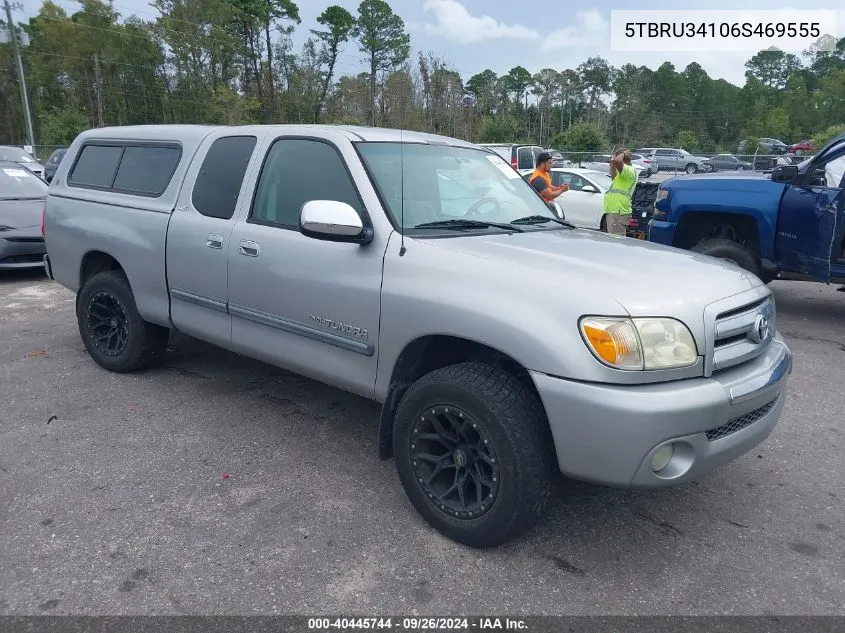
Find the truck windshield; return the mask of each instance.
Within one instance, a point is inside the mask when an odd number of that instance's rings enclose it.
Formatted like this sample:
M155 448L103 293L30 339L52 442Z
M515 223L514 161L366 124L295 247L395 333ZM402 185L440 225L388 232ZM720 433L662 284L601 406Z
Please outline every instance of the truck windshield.
M361 142L357 146L371 176L396 224L409 231L432 232L423 224L441 223L445 220L474 220L478 223L450 223L461 230L494 231L503 229L487 223L507 224L527 216L543 216L553 220L555 216L531 186L500 156L475 149L415 143L381 142ZM560 228L559 224L551 222L536 224L537 230Z

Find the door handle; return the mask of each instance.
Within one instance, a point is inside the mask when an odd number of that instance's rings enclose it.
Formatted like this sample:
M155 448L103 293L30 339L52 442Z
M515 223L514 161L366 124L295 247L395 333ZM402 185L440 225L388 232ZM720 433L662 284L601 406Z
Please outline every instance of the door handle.
M209 234L207 237L207 241L206 243L207 247L217 249L222 249L223 243L223 236L216 234Z
M240 242L239 249L239 253L243 255L253 257L257 257L259 253L259 244L253 241L248 240L244 240Z

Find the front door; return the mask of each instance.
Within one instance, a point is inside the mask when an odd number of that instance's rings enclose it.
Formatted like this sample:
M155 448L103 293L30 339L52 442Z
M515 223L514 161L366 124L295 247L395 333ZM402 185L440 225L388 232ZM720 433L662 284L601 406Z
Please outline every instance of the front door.
M567 221L580 228L598 229L603 215L603 198L602 193L582 191L583 187L588 183L580 176L567 172L553 172L553 183L557 186L568 184L570 189L559 196L558 201L563 209Z
M232 316L232 338L234 350L289 370L369 397L373 395L376 375L383 257L389 235L376 233L376 238L367 245L323 241L302 235L297 228L303 203L312 200L332 200L348 203L360 213L365 225L370 225L363 201L346 165L356 159L355 149L340 133L325 133L325 138L279 135L269 144L248 216L238 221L228 243L229 263L229 311Z
M827 148L816 157L803 174L797 176L795 182L788 185L782 199L778 218L776 242L776 256L781 269L785 271L806 274L821 282L829 282L831 277L831 263L839 257L843 224L845 220L845 193L841 176L831 177L833 167L845 157L845 140Z
M240 199L249 196L243 185L258 140L256 135L218 131L206 138L197 154L205 159L191 165L186 175L185 184L169 223L166 247L167 278L171 301L171 319L177 330L226 348L231 348L231 319L227 311L228 287L228 241L234 225L233 217Z

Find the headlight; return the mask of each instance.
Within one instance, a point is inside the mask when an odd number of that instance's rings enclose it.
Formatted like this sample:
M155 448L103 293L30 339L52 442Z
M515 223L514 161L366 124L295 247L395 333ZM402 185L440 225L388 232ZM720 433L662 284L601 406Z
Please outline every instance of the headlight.
M688 328L682 322L668 318L625 318L585 317L580 320L580 328L586 343L596 357L605 364L614 368L626 370L652 370L681 368L693 365L697 359L697 346Z

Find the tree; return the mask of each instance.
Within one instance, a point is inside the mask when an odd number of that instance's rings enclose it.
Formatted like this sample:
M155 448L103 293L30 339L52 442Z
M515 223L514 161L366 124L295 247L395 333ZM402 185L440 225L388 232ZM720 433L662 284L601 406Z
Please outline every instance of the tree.
M588 105L591 116L597 108L600 102L600 98L610 90L612 79L612 72L609 63L603 57L590 57L587 61L579 65L577 69L579 77L579 82L583 89L589 93L589 100Z
M802 68L801 61L797 56L777 50L764 50L753 56L745 65L747 70L746 75L756 79L767 88L779 90L785 87L789 76Z
M552 146L559 149L565 149L566 151L578 153L591 152L598 152L602 150L607 146L607 142L600 130L593 124L583 122L575 124L562 134L552 139Z
M313 34L322 42L322 47L319 55L320 63L326 66L321 92L314 115L315 122L319 117L320 113L323 109L340 51L340 45L347 41L355 25L355 17L341 6L333 5L325 9L317 19L318 23L328 28L324 31L312 30Z
M397 67L409 59L410 51L410 36L405 33L403 19L393 12L389 4L383 0L363 0L358 7L358 18L352 30L352 35L359 40L359 51L365 55L370 69L369 77L371 102L370 109L372 125L376 125L376 85L378 73L388 71Z
M502 77L502 82L504 87L509 93L513 93L516 104L520 104L524 94L527 97L527 88L531 85L532 79L532 75L528 70L521 66L516 66L510 70L507 74Z

